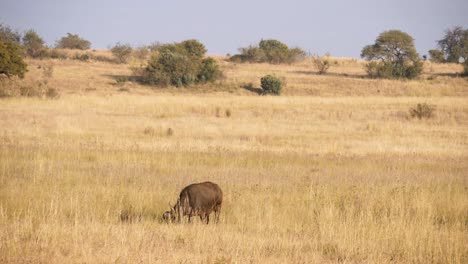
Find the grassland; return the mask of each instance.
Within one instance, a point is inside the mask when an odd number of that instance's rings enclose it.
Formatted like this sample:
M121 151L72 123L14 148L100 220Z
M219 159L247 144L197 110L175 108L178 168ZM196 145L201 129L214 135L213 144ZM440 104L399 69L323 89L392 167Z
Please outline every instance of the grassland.
M54 100L31 98L0 98L0 263L387 263L468 263L468 81L455 75L462 69L455 65L426 64L424 76L414 81L367 80L360 61L340 59L326 76L317 75L308 61L293 65L232 64L219 59L226 73L222 82L198 87L154 89L131 81L129 66L105 63L50 60L31 60L26 84L41 79L39 65L54 64L54 74L47 84L60 90L61 98ZM187 184L206 180L217 182L226 194L219 225L188 224L172 225L161 223L158 216L174 202L179 191ZM269 72L287 78L287 85L281 97L258 96L259 78ZM412 119L408 111L418 103L428 103L436 106L435 117L427 120ZM129 76L129 81L121 85L115 83L119 76Z

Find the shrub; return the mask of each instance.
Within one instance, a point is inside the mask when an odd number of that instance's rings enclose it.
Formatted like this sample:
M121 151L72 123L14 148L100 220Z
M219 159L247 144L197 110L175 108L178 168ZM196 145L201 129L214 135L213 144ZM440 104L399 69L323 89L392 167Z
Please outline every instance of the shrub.
M148 48L150 52L154 52L158 51L161 46L162 46L164 45L157 41L155 42L154 42L149 45L148 45L147 49Z
M82 53L80 54L75 54L72 59L86 62L90 60L91 56L87 53Z
M150 49L149 48L145 46L143 46L136 48L133 52L133 56L137 59L141 60L142 61L147 60L150 53Z
M307 53L303 50L299 48L295 47L297 48L290 49L288 53L288 63L292 63L303 60L306 58L307 58Z
M431 58L430 59L431 62L440 63L446 62L445 61L445 59L443 51L436 49L431 49L433 50L429 50L429 54Z
M239 49L240 53L231 57L230 60L234 62L241 62L239 63L248 62L255 63L259 62L263 62L266 60L264 52L259 47L253 46L247 46L249 47Z
M270 39L268 40L261 40L258 46L250 46L243 48L239 49L240 53L231 57L229 61L238 62L249 62L251 63L266 62L274 64L287 63L292 63L305 58L307 56L306 52L299 48L289 49L287 45L277 40Z
M429 118L433 117L433 114L435 110L435 107L427 104L428 103L422 103L418 104L417 105L417 106L413 108L410 108L410 114L413 118L415 117L419 119L425 118Z
M408 34L398 30L391 30L381 33L375 42L375 44L366 46L362 49L361 56L362 57L371 62L366 66L366 71L371 72L370 77L391 78L414 78L420 75L423 69L423 65L415 48L413 38Z
M33 29L27 31L23 37L22 41L27 53L30 57L37 58L41 58L47 56L47 50L45 46L44 45L44 41Z
M280 79L275 76L271 75L267 75L261 78L261 86L263 90L263 93L266 94L280 95L283 83Z
M157 52L153 53L141 77L145 82L162 86L173 85L177 87L185 86L197 83L203 83L209 81L213 81L221 77L221 72L216 61L210 58L203 59L206 50L203 44L195 40L188 40L180 43L161 45Z
M18 44L20 44L21 38L21 34L18 32L12 29L8 26L3 24L0 24L0 41L8 42L12 42Z
M47 53L48 53L47 56L54 59L67 59L67 54L57 49L49 49Z
M277 64L283 63L288 61L289 55L289 49L287 45L277 40L276 40L270 39L272 40L261 40L259 44L259 48L264 52L266 62Z
M10 97L18 95L19 91L17 78L7 78L3 76L0 75L0 98L5 97Z
M124 76L120 76L116 78L116 85L120 87L124 86L125 84L128 80L128 78Z
M156 133L155 129L152 127L145 127L144 132L145 135L154 136Z
M0 74L4 74L9 77L13 76L17 76L24 79L24 75L27 70L27 64L24 62L22 57L23 51L19 44L9 41L5 42L0 40Z
M212 82L218 79L222 76L222 73L216 61L212 58L207 58L202 61L202 62L200 71L197 77L200 83L201 82Z
M111 63L116 63L116 60L113 58L107 56L101 55L94 55L90 56L91 59L97 61Z
M318 72L319 74L323 74L327 72L331 65L330 61L328 58L328 56L318 57L320 56L313 56L312 61L314 66Z
M67 33L67 36L65 36L58 40L56 46L57 48L72 49L86 50L90 48L91 44L90 42L82 38L75 34Z
M48 79L49 79L53 76L54 66L53 64L49 63L50 64L45 64L39 67L43 70L42 71L43 78Z
M122 44L118 43L113 47L112 46L111 51L113 55L117 60L120 63L127 63L127 62L131 55L133 50L131 46L128 44Z
M48 88L46 92L46 97L50 99L56 99L60 97L60 95L57 89L55 88Z

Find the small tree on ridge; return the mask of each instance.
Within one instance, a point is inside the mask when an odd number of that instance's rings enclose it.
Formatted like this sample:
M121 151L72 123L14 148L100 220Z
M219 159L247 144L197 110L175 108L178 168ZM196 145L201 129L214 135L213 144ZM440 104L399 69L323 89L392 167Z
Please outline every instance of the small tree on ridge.
M415 48L414 43L414 39L408 34L399 30L389 30L380 34L373 45L365 46L362 50L361 57L371 62L366 66L369 75L381 78L416 78L422 71L423 65Z

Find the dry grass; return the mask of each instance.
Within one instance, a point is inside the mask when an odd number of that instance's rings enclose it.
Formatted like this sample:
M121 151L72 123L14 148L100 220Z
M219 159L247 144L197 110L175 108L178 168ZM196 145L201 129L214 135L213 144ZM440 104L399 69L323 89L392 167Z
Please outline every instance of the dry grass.
M436 75L452 73L446 65L433 65L434 72L414 81L385 81L362 78L361 62L337 59L339 65L331 68L329 75L317 76L307 62L292 66L244 65L223 64L227 74L219 89L209 86L181 89L153 89L133 82L125 83L128 93L120 93L113 76L128 75L130 71L125 66L96 62L54 61L54 74L49 83L63 92L59 101L33 98L10 98L0 100L0 263L35 263L286 263L467 263L468 256L468 112L466 79ZM220 224L207 226L200 224L168 225L160 222L159 217L175 199L180 189L190 182L213 180L223 188L225 199ZM240 87L246 82L256 84L263 73L273 73L287 77L286 97L259 96ZM408 110L420 102L436 106L435 116L427 120L412 119ZM30 67L29 79L37 69ZM34 66L42 61L29 61Z

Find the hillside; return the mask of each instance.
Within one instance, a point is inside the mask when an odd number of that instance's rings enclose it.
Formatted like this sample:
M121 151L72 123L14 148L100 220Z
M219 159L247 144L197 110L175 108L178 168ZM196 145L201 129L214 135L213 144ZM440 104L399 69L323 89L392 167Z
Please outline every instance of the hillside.
M456 76L462 69L459 65L426 63L423 77L409 81L368 79L359 60L337 58L328 75L317 75L308 60L294 65L232 64L217 56L225 74L224 80L211 84L185 88L158 88L140 84L133 79L129 65L94 61L86 62L71 60L28 60L29 71L24 82L31 84L41 80L43 65L53 65L53 73L46 85L56 88L61 96L57 99L17 97L0 99L0 262L27 263L282 263L466 263L468 259L468 101L468 79ZM197 221L193 224L163 224L160 217L187 184L207 180L218 183L225 194L220 224L206 226ZM284 77L287 83L282 96L258 96L260 76L271 73ZM410 115L410 110L421 102L435 107L433 118L419 120ZM117 84L118 77L125 77L125 84ZM95 51L103 56L111 56L107 51Z
M141 61L134 61L129 64L118 64L95 61L82 62L75 60L59 60L55 59L35 60L29 60L29 73L26 79L32 81L38 79L41 75L41 69L37 68L43 65L53 65L53 77L50 81L50 86L55 87L65 94L114 94L122 91L139 94L170 93L227 93L237 95L258 95L254 92L260 88L260 78L267 74L274 74L286 79L287 85L283 92L285 96L294 96L298 95L335 97L348 96L417 96L426 97L449 96L468 96L466 78L456 77L463 69L461 65L451 64L437 64L425 61L423 76L415 80L380 80L367 78L364 68L365 62L352 59L331 58L332 66L326 75L318 75L310 60L290 65L250 64L239 64L227 62L226 57L216 56L217 60L221 65L225 75L222 81L212 84L181 89L169 88L163 89L139 84L135 81L131 82L133 76L130 67L140 65ZM115 84L118 77L125 77L131 81L122 89ZM95 56L100 56L106 58L111 58L110 51L98 50L89 53ZM68 51L71 58L75 53L82 54L82 52L74 52ZM250 86L255 89L245 89Z

